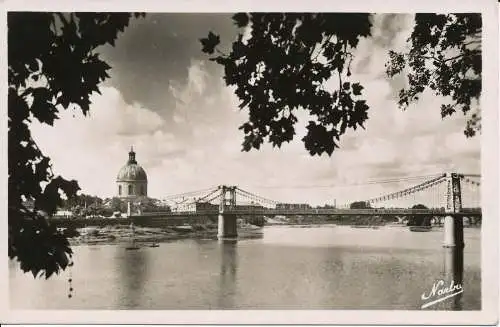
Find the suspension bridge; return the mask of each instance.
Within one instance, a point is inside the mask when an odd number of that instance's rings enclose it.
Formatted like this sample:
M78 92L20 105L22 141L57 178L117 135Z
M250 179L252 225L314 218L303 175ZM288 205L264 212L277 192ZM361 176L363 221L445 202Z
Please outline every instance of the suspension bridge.
M338 206L313 207L306 203L288 203L280 202L235 186L222 185L206 189L169 196L162 200L172 208L169 213L152 213L135 216L133 220L146 222L147 220L163 222L176 216L190 219L190 217L217 216L218 231L217 236L220 240L230 239L235 240L238 236L238 218L255 215L271 217L280 215L289 216L320 216L350 216L355 222L358 217L375 216L383 216L390 221L390 215L401 221L405 218L418 217L428 221L437 219L443 226L443 280L452 285L462 285L464 272L464 220L482 219L481 202L481 176L476 174L444 173L435 175L406 177L380 181L371 181L359 184L357 190L349 192L342 190L343 195L350 195L354 198ZM460 294L445 305L454 310L460 307ZM361 191L372 186L391 191L379 192L370 196L366 196L369 192ZM305 195L309 187L301 186L301 191ZM334 185L330 187L340 188L345 185ZM429 230L421 227L413 230Z
M474 218L481 217L480 191L481 181L481 175L475 174L443 173L444 174L409 177L378 181L371 181L359 184L359 186L380 185L394 183L411 183L399 191L387 193L363 199L357 199L334 207L313 207L305 203L285 203L276 201L248 191L236 186L229 186L223 185L195 191L172 195L161 200L171 208L170 212L143 213L139 216L156 216L165 218L179 216L218 215L219 237L233 237L237 235L236 226L236 215L261 215L270 217L280 215L289 216L293 215L356 216L395 216L399 219L410 216L422 216L441 217L444 223L444 217L452 217L455 221L459 221L463 224L463 217ZM363 208L356 207L354 203L363 204Z

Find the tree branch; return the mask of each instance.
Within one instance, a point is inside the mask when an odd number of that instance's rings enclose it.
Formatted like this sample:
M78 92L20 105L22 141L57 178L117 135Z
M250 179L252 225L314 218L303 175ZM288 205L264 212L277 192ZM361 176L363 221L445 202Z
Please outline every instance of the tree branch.
M444 60L443 59L443 63L445 63L452 60L458 59L467 55L463 54L461 54L450 58L448 58Z
M465 46L473 44L480 44L483 42L480 40L474 40L467 42L463 43L464 47Z
M317 58L322 52L322 51L326 45L330 42L331 38L335 35L332 34L326 41L327 42L322 43L320 47L318 52L314 58L312 58L311 62L314 62Z
M342 90L342 82L341 71L339 67L338 71L339 87L339 94L338 94L336 103L337 105L340 101L340 97Z
M229 56L221 51L216 47L215 50L217 53L227 58Z

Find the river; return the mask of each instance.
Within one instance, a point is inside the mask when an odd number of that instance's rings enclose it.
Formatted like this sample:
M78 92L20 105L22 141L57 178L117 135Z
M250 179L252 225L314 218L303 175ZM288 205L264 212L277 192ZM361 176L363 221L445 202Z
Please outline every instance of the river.
M145 247L135 251L126 251L123 245L97 245L75 246L74 266L60 275L49 279L33 279L32 275L21 273L16 262L9 261L10 301L12 309L256 309L392 309L419 310L422 304L421 295L429 292L435 280L443 275L444 252L442 247L443 231L437 228L430 232L411 232L405 227L383 227L377 230L336 226L311 226L303 228L288 226L269 226L264 228L263 238L245 239L226 243L213 240L181 240L163 243L157 248ZM465 233L464 268L462 310L481 310L481 294L480 229L466 228ZM68 278L71 273L73 296L68 299Z

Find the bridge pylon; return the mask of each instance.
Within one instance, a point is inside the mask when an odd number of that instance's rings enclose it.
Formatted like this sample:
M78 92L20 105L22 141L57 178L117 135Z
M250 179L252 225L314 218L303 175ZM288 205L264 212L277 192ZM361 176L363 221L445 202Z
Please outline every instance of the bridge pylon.
M444 240L443 247L464 247L463 225L463 221L462 217L458 217L456 214L462 211L461 177L459 174L453 173L447 173L445 178L447 179L446 204L446 213L448 213L444 220Z
M218 217L218 238L220 239L237 238L237 219L236 214L232 213L236 206L236 186L232 186L220 185L219 188L221 193L220 196L219 212Z
M463 275L464 265L463 261L464 247L464 240L463 217L456 214L462 211L461 175L454 173L447 173L445 177L447 185L446 198L446 206L445 210L447 215L444 219L444 240L443 244L444 250L444 277L447 283L452 283L456 285L462 285L463 281ZM460 310L461 306L461 293L443 303L443 308L449 310Z

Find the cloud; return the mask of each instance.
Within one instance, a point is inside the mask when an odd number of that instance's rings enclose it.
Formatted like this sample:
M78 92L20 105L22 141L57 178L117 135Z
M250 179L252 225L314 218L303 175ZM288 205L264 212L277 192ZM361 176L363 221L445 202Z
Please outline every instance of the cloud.
M126 103L139 102L152 111L159 113L165 120L172 120L175 103L175 97L168 85L173 81L182 85L191 78L191 60L207 60L207 55L202 52L199 39L207 36L209 31L214 31L220 35L223 49L234 39L237 32L229 15L217 13L212 14L180 13L148 13L145 18L131 20L130 26L118 38L114 47L106 46L100 49L104 59L112 65L111 78L107 83L120 90ZM209 69L219 73L220 68L212 64Z
M368 74L372 76L385 77L386 64L389 60L389 50L398 51L402 51L408 47L407 40L413 30L414 19L412 14L375 14L371 16L372 21L371 38L361 38L358 46L355 51L355 58L352 64L354 74ZM386 95L395 99L397 97L399 90L405 86L406 80L403 73L389 80L389 84L393 92Z
M372 29L371 40L373 43L381 48L399 48L405 44L414 21L412 14L375 14L371 16L372 22Z
M158 198L222 184L235 185L269 198L281 201L320 204L362 199L393 191L412 184L388 184L358 188L340 186L374 179L433 174L449 169L467 172L479 172L480 138L466 139L462 131L466 121L459 115L441 120L439 104L443 100L427 93L406 111L400 110L394 98L394 84L383 75L388 45L402 47L409 31L409 16L376 16L374 22L374 39L362 39L356 54L357 67L350 78L364 85L363 93L370 107L366 130L348 131L341 140L340 147L332 156L310 157L300 138L305 134L308 114L301 112L295 140L276 150L266 143L259 151L241 152L243 133L238 128L248 117L248 111L238 109L239 102L232 89L225 86L218 66L193 54L197 31L208 31L214 21L207 19L195 29L166 28L165 19L159 20L155 27L133 26L126 31L127 36L112 52L119 58L109 59L114 67L111 80L99 96L94 97L90 117L86 118L66 112L53 128L33 125L34 134L42 149L53 158L54 169L65 176L78 179L85 192L102 196L115 195L115 177L120 167L125 163L130 145L134 145L139 163L146 169L149 179L148 194ZM146 55L132 47L149 46L149 41L138 40L151 30L157 50L148 50ZM396 22L404 27L397 29L387 28ZM188 20L177 18L184 26ZM153 24L146 20L140 24ZM164 53L171 48L173 53Z
M52 127L34 122L31 126L33 136L44 153L52 158L54 174L60 174L66 178L76 179L85 193L96 194L102 196L112 196L115 192L115 179L120 167L124 165L127 159L127 153L132 145L138 153L138 159L147 168L155 165L155 157L160 157L175 153L181 150L176 146L173 135L161 130L165 123L163 119L156 113L138 104L131 105L126 103L118 90L111 87L101 87L101 95L93 95L92 100L91 114L87 118L77 111L64 111Z

